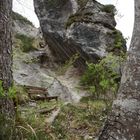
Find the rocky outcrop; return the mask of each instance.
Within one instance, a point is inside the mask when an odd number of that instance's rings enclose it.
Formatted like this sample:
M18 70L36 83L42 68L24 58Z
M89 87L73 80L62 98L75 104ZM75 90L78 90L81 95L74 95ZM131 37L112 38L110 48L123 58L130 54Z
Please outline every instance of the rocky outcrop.
M116 23L114 17L115 11L114 6L110 5L105 6L101 4L94 0L34 0L35 10L40 22L41 27L45 40L49 46L52 53L55 57L57 61L62 63L66 61L74 55L79 54L80 55L78 63L81 67L85 61L98 62L96 61L105 56L110 52L114 52L118 54L121 50L125 52L125 42L120 32L115 29ZM118 46L118 42L120 43Z
M60 83L60 81L56 79L53 75L51 76L50 72L45 69L46 68L41 67L38 59L42 52L40 51L34 51L27 53L23 53L19 48L15 48L17 49L14 49L13 64L13 76L14 80L17 85L28 86L38 87L47 88L50 96L57 96L62 100L68 102L72 101L71 93L69 91L64 85Z
M54 73L51 77L51 75L48 69L44 68L43 65L48 65L49 61L47 58L47 52L46 48L37 48L37 50L33 50L24 52L22 49L23 45L27 46L30 48L37 46L39 47L39 43L43 40L41 40L41 35L39 31L39 29L35 28L30 21L19 14L17 13L13 13L13 62L13 78L16 85L25 86L29 86L47 88L49 96L58 96L58 98L62 100L67 102L71 102L72 100L71 94L68 88L61 83L60 81L55 78ZM45 58L42 56L46 56L45 61L41 59ZM30 39L31 38L30 42L26 39Z
M35 28L33 24L31 23L33 22L31 22L26 18L19 14L15 12L12 12L12 14L13 24L12 22L13 27L12 29L14 34L22 34L27 36L30 37L34 38L38 36L39 34L39 29Z

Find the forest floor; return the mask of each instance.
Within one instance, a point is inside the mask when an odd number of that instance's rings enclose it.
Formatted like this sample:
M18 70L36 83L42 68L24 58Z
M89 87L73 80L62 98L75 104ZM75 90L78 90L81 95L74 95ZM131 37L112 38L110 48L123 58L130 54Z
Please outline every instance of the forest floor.
M28 54L21 54L16 52L16 54L14 57L14 76L17 83L17 88L19 104L17 108L17 122L18 120L17 127L21 129L19 134L22 138L24 134L24 139L47 140L94 140L99 133L109 111L111 103L108 101L94 99L92 95L88 91L81 88L79 84L80 80L80 76L76 68L71 66L67 68L67 69L63 71L63 67L60 69L54 71L47 67L41 67L36 58L37 53L32 52ZM44 87L49 85L53 85L49 91L53 97L53 92L59 91L64 93L60 94L61 98L56 101L55 99L48 101L47 100L41 101L31 100L28 96L27 91L23 85L25 85L42 86L42 82ZM54 79L60 82L54 82L53 83Z

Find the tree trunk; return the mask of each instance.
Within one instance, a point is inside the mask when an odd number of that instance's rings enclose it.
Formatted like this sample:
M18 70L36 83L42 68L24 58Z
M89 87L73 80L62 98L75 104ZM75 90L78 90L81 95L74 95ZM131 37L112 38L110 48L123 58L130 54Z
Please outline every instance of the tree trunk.
M135 0L135 21L134 26L133 35L130 48L128 52L128 55L126 64L123 71L123 76L122 76L120 88L117 97L118 98L114 101L112 111L107 120L100 136L99 135L99 140L140 140L140 0Z
M11 71L12 63L12 43L11 30L12 24L11 20L12 4L12 0L0 0L0 79L3 83L3 87L5 91L5 93L6 95L9 88L12 84L12 79L13 81L12 74L12 69ZM10 117L14 116L14 109L12 100L9 99L8 96L5 96L3 99L1 96L0 101L0 114L5 114L6 117Z

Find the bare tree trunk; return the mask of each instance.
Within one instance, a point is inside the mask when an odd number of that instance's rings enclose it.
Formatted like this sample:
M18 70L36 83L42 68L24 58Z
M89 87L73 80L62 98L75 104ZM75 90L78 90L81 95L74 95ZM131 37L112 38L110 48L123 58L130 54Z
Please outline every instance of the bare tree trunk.
M114 101L112 111L107 120L104 127L102 132L99 138L99 140L140 140L140 0L135 0L135 22L134 27L132 40L129 52L128 53L127 61L125 67L123 71L123 75L121 81L121 85L118 94L117 99Z
M5 91L5 95L6 94L9 88L12 84L12 79L13 81L11 68L12 66L12 46L11 29L12 25L11 20L12 4L12 0L0 0L0 79L3 83L3 87ZM0 114L6 114L6 117L10 117L14 116L14 109L12 100L8 99L8 96L4 97L6 98L0 98Z

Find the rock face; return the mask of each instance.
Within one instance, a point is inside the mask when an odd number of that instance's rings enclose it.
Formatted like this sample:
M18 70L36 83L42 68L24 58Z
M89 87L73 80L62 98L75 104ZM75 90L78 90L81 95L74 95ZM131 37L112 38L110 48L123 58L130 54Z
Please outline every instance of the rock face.
M17 20L16 20L14 21L13 22L13 32L16 33L25 35L29 37L35 37L33 38L37 37L37 36L39 32L40 31L36 28L28 24L26 24L26 25Z
M26 36L28 38L32 38L37 41L33 43L35 43L34 46L38 46L38 45L40 41L41 35L39 32L39 29L35 28L28 20L17 13L14 13L13 28L12 27L13 33L13 78L16 85L29 86L41 87L49 89L48 90L48 92L50 96L57 96L62 100L67 102L71 102L72 100L71 93L70 93L68 88L63 85L60 81L55 78L54 74L51 74L48 69L42 67L43 65L41 61L42 55L47 54L47 52L46 48L40 48L38 47L37 50L25 52L24 53L21 47L21 41L23 41L27 38L23 38L23 40L19 40L16 36L17 34ZM49 63L47 58L45 58L45 65L46 63L48 64ZM28 47L32 47L30 43L31 42L25 42L30 46Z
M12 29L14 34L22 34L27 36L30 37L34 38L38 36L39 34L39 29L35 28L33 24L27 19L21 15L13 11L12 14L13 23L12 24L13 28Z
M61 84L59 80L58 80L52 75L51 77L51 73L44 68L42 67L40 67L40 62L39 64L38 59L42 52L40 51L34 51L27 53L23 53L19 48L15 48L14 50L13 63L13 76L14 80L17 85L22 85L22 86L26 85L27 86L31 86L47 88L50 96L57 96L62 100L68 102L72 101L71 93L69 91L65 86Z
M105 6L101 4L94 0L34 0L35 10L38 17L40 21L41 28L45 39L52 53L55 57L57 61L62 63L66 61L75 54L79 54L80 56L78 63L81 67L85 61L97 62L97 60L105 56L110 52L115 52L119 53L122 49L124 52L126 48L125 46L125 42L120 32L115 29L116 23L114 17L114 13L115 11L114 6L110 5ZM116 47L117 41L121 42L121 45L118 47Z

